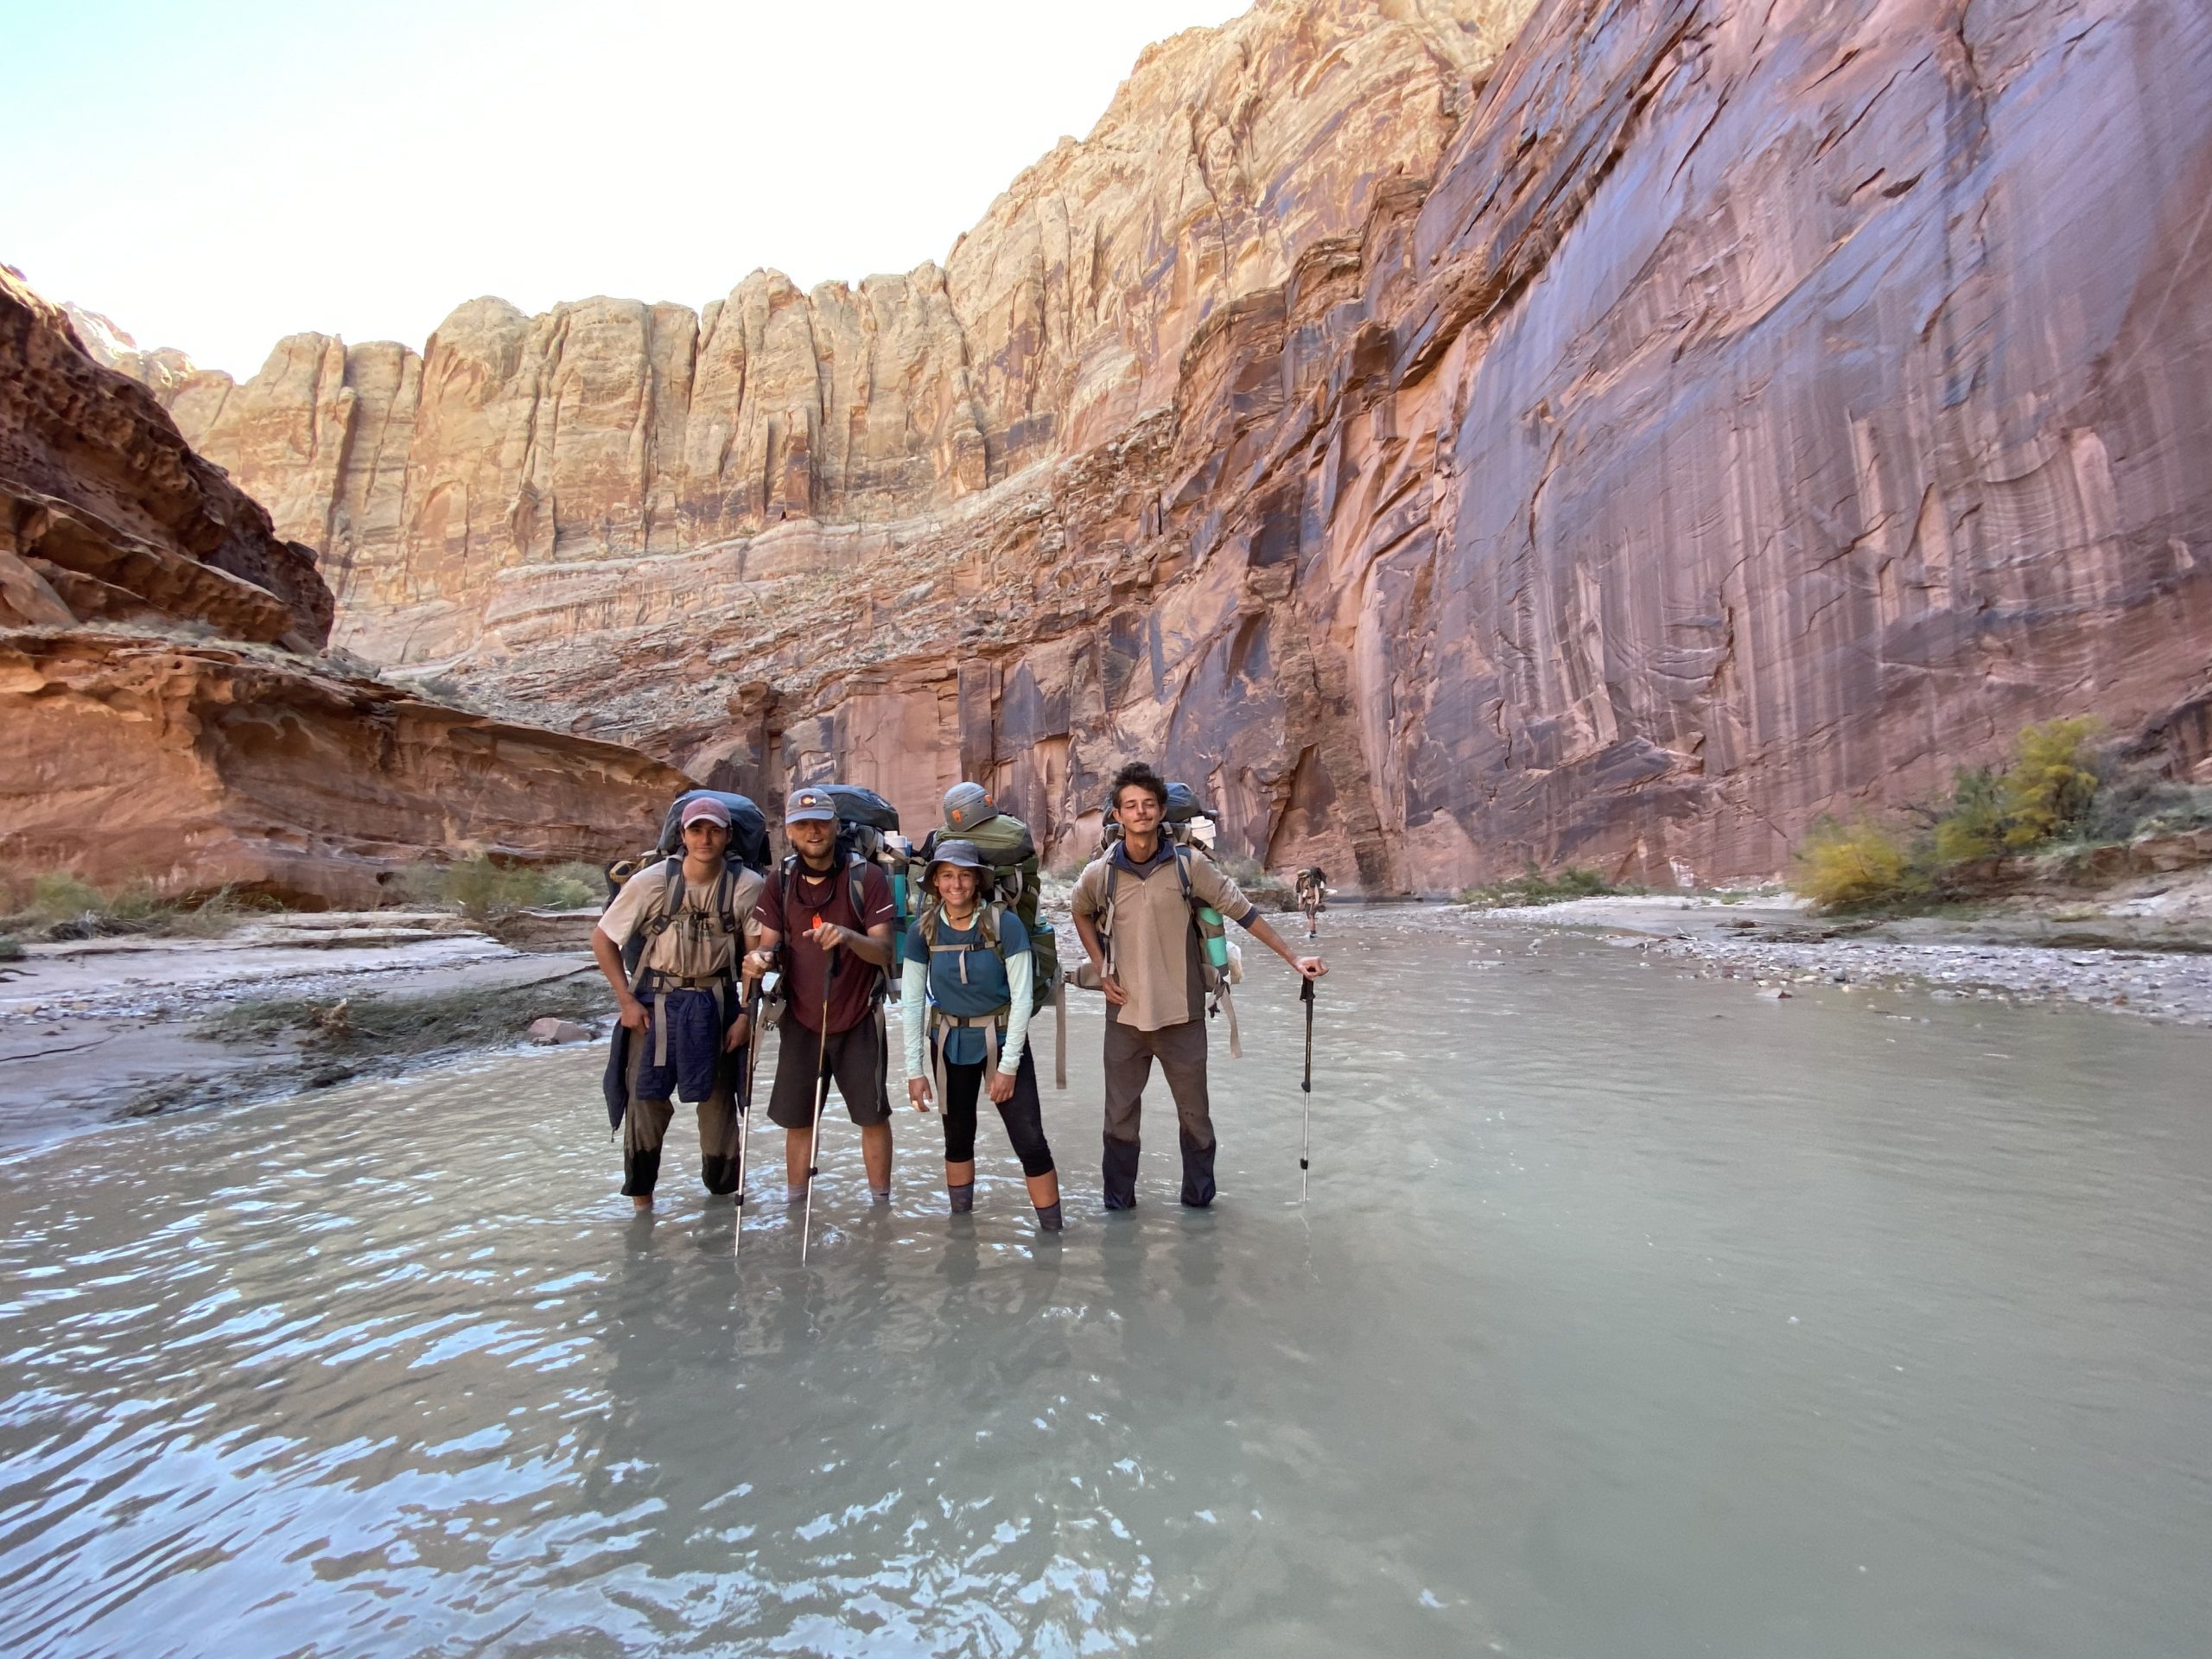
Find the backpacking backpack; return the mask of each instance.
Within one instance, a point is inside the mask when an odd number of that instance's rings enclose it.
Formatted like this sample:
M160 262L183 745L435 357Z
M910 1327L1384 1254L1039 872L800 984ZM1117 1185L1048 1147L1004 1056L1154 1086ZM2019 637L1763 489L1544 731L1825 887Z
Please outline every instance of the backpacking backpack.
M718 800L731 814L730 835L725 861L742 865L765 875L772 857L766 817L755 803L742 794L697 788L680 795L668 808L657 849L660 855L682 852L681 812L690 801L704 798Z
M957 830L947 826L933 832L917 854L915 874L917 882L940 842L957 838L973 843L993 869L994 887L985 898L1014 912L1030 934L1039 1006L1042 1006L1058 981L1060 972L1055 930L1050 920L1040 917L1040 862L1031 833L1023 820L1001 811L993 817Z

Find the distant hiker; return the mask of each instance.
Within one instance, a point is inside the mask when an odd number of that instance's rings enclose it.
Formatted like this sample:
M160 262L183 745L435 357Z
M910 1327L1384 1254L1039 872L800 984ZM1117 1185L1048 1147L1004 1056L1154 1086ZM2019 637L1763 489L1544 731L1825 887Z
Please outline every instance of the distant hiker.
M594 957L615 993L619 1010L618 1077L609 1109L623 1131L625 1192L639 1212L651 1209L675 1094L697 1105L703 1184L712 1194L734 1192L739 1178L736 1092L751 1025L742 1012L735 978L746 919L752 915L763 885L760 874L724 861L731 830L731 812L721 800L703 795L682 806L682 853L644 866L627 877L591 936ZM622 953L635 935L644 940L634 978L626 970Z
M1318 916L1325 909L1326 881L1325 872L1318 867L1308 867L1299 874L1294 883L1295 897L1306 922L1308 940L1317 938Z
M949 1205L956 1215L973 1210L978 1088L996 1105L1019 1160L1042 1230L1060 1231L1063 1224L1057 1173L1044 1131L1037 1076L1027 1037L1033 1007L1034 962L1030 934L1017 911L982 897L978 887L990 880L990 868L973 842L952 838L938 842L923 874L924 903L918 919L906 937L901 998L909 1098L917 1109L927 1110L933 1094L943 1108Z
M793 791L786 809L786 834L793 850L766 884L756 908L760 938L746 967L749 977L781 964L785 1008L768 1115L786 1134L786 1198L794 1204L807 1197L817 1109L834 1078L852 1121L861 1128L864 1165L873 1198L887 1204L891 1195L893 1141L887 1088L887 1044L883 1010L897 912L889 881L880 868L840 846L838 804L829 789L808 786Z
M1135 1208L1141 1095L1157 1058L1176 1103L1184 1170L1181 1202L1201 1208L1214 1198L1216 1144L1208 1096L1204 1009L1207 959L1198 912L1203 908L1236 922L1308 979L1327 971L1321 957L1298 957L1205 853L1178 844L1161 833L1170 787L1150 766L1136 762L1121 769L1113 780L1109 800L1121 834L1107 853L1085 868L1074 887L1074 925L1099 973L1109 1010L1105 1041L1104 1190L1109 1210Z

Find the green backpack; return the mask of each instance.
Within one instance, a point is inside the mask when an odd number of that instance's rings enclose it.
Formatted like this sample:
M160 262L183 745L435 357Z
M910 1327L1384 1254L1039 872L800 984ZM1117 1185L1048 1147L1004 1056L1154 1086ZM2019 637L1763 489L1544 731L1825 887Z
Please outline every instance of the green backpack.
M1030 935L1038 1006L1042 1007L1060 978L1056 935L1051 921L1040 919L1039 859L1028 828L1021 820L1002 811L969 828L938 830L924 854L925 861L936 842L957 837L972 842L993 868L995 880L995 893L983 895L987 900L1000 903L1017 914Z
M971 826L947 827L935 830L919 851L914 868L918 878L938 841L957 838L971 842L994 869L994 891L982 895L987 901L1004 906L1020 918L1030 935L1036 1009L1040 1012L1049 1004L1054 1010L1056 1034L1055 1078L1058 1088L1067 1087L1065 1004L1055 930L1049 919L1040 917L1039 858L1027 825L1013 815L1001 812Z

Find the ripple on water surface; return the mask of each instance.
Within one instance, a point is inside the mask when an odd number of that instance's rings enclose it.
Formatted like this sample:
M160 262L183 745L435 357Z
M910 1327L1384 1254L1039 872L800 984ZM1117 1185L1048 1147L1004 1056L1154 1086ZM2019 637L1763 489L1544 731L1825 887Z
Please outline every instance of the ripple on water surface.
M2202 1546L2212 1531L2212 1143L2203 1080L2212 1038L2103 1018L1835 995L1774 1006L1588 944L1382 916L1338 927L1317 1023L1313 1198L1297 1207L1298 1010L1286 981L1261 968L1241 1001L1249 1059L1214 1058L1224 1204L1203 1215L1174 1205L1172 1116L1155 1090L1142 1209L1110 1223L1096 1213L1096 1004L1075 1010L1075 1089L1046 1101L1072 1223L1064 1240L1037 1240L1000 1130L984 1126L982 1210L957 1224L941 1215L929 1123L902 1117L899 1203L867 1205L849 1124L828 1130L812 1268L798 1268L795 1219L769 1203L734 1256L730 1211L700 1199L679 1118L658 1220L624 1216L590 1054L518 1056L245 1110L135 1124L23 1155L0 1170L0 1650L11 1655L853 1653L1309 1652L2168 1654L2202 1651L2212 1619Z

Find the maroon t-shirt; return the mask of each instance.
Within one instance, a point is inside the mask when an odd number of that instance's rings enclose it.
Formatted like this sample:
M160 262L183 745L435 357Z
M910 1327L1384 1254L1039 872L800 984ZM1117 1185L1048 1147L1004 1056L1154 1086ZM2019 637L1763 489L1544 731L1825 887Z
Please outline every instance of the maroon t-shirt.
M814 877L799 861L787 876L781 869L770 873L754 913L762 925L785 937L785 993L791 1010L808 1030L820 1032L827 953L804 936L817 918L866 933L870 926L896 921L896 912L889 882L881 870L871 863L862 868L863 917L855 916L849 868L842 863L826 876ZM848 1030L868 1014L879 979L879 970L842 946L835 954L844 959L830 987L829 1031L834 1033ZM785 925L783 890L789 882L793 923Z

